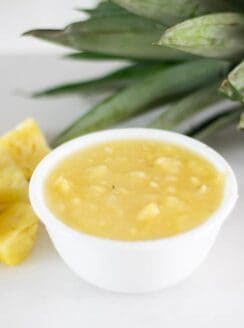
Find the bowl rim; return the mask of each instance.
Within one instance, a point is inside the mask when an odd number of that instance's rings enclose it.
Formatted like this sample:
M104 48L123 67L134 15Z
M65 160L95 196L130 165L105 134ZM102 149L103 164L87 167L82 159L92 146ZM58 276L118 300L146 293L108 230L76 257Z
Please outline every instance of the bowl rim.
M223 157L209 146L197 140L179 133L170 131L146 128L123 128L115 129L105 130L88 134L74 139L63 144L52 151L38 164L31 178L29 186L29 198L34 211L41 221L47 228L51 227L60 233L71 235L75 239L86 239L87 241L106 244L111 246L139 248L152 247L190 237L205 232L216 224L221 225L231 212L238 198L238 184L234 173L231 167ZM54 215L45 203L44 194L43 190L45 179L54 167L67 156L79 150L93 145L116 140L154 140L158 142L162 141L181 146L198 154L203 157L211 163L221 172L226 173L226 178L223 198L218 208L204 221L192 229L170 236L149 240L140 240L136 241L118 240L92 235L77 230L65 224Z

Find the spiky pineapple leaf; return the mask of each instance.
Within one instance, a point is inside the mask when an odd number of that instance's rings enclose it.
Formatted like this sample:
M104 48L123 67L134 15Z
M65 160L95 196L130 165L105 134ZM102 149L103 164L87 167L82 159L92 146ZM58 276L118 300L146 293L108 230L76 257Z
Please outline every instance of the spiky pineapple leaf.
M89 9L87 9L79 8L80 11L83 12L87 13L90 17L91 18L104 17L118 15L127 15L128 13L128 11L117 5L109 1L103 1L99 3L98 3L97 7Z
M31 30L26 32L21 35L26 36L30 36L34 37L53 43L67 47L73 48L72 47L72 45L69 39L69 35L63 32L65 31L61 29L34 29L36 30Z
M244 61L242 61L242 63L235 68L234 69L234 70L230 72L227 78L222 84L220 88L220 91L228 97L233 100L239 101L243 103L244 103Z
M169 46L176 49L203 56L210 57L235 60L244 56L244 15L236 13L217 13L191 19L183 22L167 30L163 34L159 42L159 45Z
M188 128L190 129L183 132L190 136L200 140L204 140L208 138L210 136L220 131L229 125L236 123L237 125L238 120L240 117L242 110L243 112L243 107L239 107L227 111L218 113L216 114L210 118L205 119L196 125L192 128Z
M164 47L154 46L153 44L165 29L163 25L154 22L132 14L120 15L94 18L68 25L64 30L34 30L24 33L28 35L59 44L65 45L71 48L81 51L86 51L108 55L117 56L121 56L127 58L155 59L169 61L180 61L194 58L193 56L174 49Z
M102 92L106 90L116 90L129 85L139 80L149 73L154 71L157 64L149 63L142 63L144 62L133 65L130 65L123 68L119 69L95 79L85 80L69 83L63 84L33 93L31 97L57 96L71 94L79 94L83 92ZM164 67L167 67L166 63Z
M129 56L111 55L107 54L103 54L96 52L82 51L84 52L77 52L69 54L64 56L64 58L78 60L89 60L102 61L120 60L124 61L125 60L141 62L152 62L159 61L159 59L149 59L145 60L142 58L133 58L135 57L130 58Z
M235 100L235 94L234 90L230 84L227 78L221 83L219 90L220 92L221 93L229 98L229 99L234 100Z
M230 11L234 10L235 6L228 1L222 0L158 0L113 0L113 2L127 9L127 10L144 17L156 20L168 26L171 26L184 20L190 18L203 15L214 12L219 12Z
M105 128L126 119L134 116L144 111L157 101L169 101L192 91L223 75L230 64L222 61L202 59L204 60L193 61L174 65L167 68L159 66L155 68L155 72L149 74L139 81L128 87L121 90L94 107L91 110L81 117L57 137L53 144L55 146L80 135Z
M196 114L200 112L205 108L216 103L221 100L221 96L219 95L218 90L220 80L214 81L214 83L199 89L187 95L175 103L168 106L154 121L150 123L149 127L156 128L160 129L173 130L177 129L180 124L186 120L192 117Z

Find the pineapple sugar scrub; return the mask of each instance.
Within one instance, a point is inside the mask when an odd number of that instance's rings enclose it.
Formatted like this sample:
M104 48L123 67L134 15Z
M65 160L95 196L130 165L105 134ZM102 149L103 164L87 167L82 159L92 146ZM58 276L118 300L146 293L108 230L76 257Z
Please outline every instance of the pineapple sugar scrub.
M199 225L210 217L219 206L223 197L224 183L224 174L219 172L210 162L194 152L183 147L166 142L130 139L104 142L84 148L71 154L57 164L46 178L45 185L45 195L47 206L61 221L74 229L88 234L115 240L137 241L142 240L152 240L175 235L189 230Z
M77 138L58 147L43 159L34 172L30 182L30 199L34 210L45 226L56 249L66 264L83 279L97 286L117 292L139 293L158 290L174 285L189 276L204 260L212 247L222 225L234 207L238 196L237 182L234 173L224 158L203 143L177 133L154 129L128 128L102 131Z

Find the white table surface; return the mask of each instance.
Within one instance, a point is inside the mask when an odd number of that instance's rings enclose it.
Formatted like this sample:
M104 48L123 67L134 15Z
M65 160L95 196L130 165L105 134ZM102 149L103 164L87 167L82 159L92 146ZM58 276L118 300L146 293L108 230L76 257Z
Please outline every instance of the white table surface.
M160 292L137 296L116 294L98 289L77 278L66 266L59 257L51 244L46 232L42 227L32 256L23 264L14 268L0 267L0 328L52 327L117 328L154 328L158 327L215 328L244 327L244 195L244 151L243 136L238 136L234 129L229 129L225 134L221 134L208 143L223 154L233 167L238 177L240 190L240 198L237 206L230 219L226 222L212 251L207 260L188 280L173 288ZM58 82L84 78L106 70L107 65L64 61L48 56L2 56L0 62L0 97L1 105L0 132L2 133L27 116L33 116L49 137L58 132L83 110L96 99L71 97L48 100L34 100L22 96L24 92Z

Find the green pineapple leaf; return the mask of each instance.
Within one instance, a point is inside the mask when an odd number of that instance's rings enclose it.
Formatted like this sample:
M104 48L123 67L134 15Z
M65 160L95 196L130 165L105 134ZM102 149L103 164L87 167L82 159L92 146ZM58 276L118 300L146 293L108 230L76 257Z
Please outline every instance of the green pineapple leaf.
M59 135L54 142L55 146L72 138L93 131L106 128L132 117L152 108L159 103L163 104L174 101L150 126L169 129L174 129L200 111L221 99L221 95L217 92L219 81L223 79L224 75L229 74L220 87L220 91L233 100L243 101L243 62L229 73L234 64L244 59L244 4L243 0L126 0L118 0L108 1L104 0L99 3L95 9L79 9L88 15L88 19L68 25L63 29L38 29L27 32L23 35L33 36L78 51L65 57L80 60L129 60L134 64L93 80L81 81L52 87L34 94L35 97L79 93L85 91L98 91L108 88L112 90L119 88L113 95L99 103ZM193 128L189 128L185 133L197 138L202 139L213 133L238 120L244 108L228 111L222 111L209 119L195 118L199 121ZM239 125L239 129L244 129L244 114L242 114ZM229 60L224 62L213 58ZM212 59L201 59L201 57L209 57ZM159 44L155 43L160 39Z
M158 0L113 0L113 2L121 6L134 13L160 22L168 26L171 26L187 19L190 18L203 15L214 12L234 11L237 8L229 1L221 0Z
M126 60L140 62L150 62L161 61L158 59L151 59L135 58L131 58L128 56L114 55L104 54L97 52L81 51L83 52L75 52L64 56L64 58L76 60L85 60L104 61L109 61L113 60L120 61L120 60L124 61Z
M228 97L234 100L244 103L244 61L242 61L242 63L236 67L233 71L230 72L227 78L222 84L220 88L220 91Z
M103 1L99 3L98 3L97 7L90 9L86 9L80 8L79 11L84 12L88 14L90 18L106 17L110 16L121 15L127 15L128 13L128 11L117 5L109 1Z
M45 41L46 41L60 45L72 48L72 45L69 39L69 38L68 34L64 33L64 30L58 29L34 29L36 30L31 30L26 32L21 35L26 36L30 36L41 39Z
M53 146L56 146L73 138L84 134L103 129L143 112L158 101L164 101L164 103L190 92L205 85L218 77L221 77L228 68L229 64L222 61L205 59L174 65L166 68L159 63L154 72L151 72L142 79L131 85L121 90L98 104L76 121L55 139Z
M85 51L107 55L115 56L119 56L130 59L149 59L167 61L176 61L189 60L196 57L180 51L166 47L160 47L153 44L160 36L165 29L163 25L129 13L126 15L120 15L104 17L98 17L75 23L68 25L64 30L33 30L25 33L25 35L33 36L44 40L63 45L81 51Z
M203 56L215 58L236 60L242 58L244 54L244 15L235 13L217 13L191 19L183 22L167 30L162 36L159 42L160 45L168 46L176 49Z
M242 111L243 111L243 107L238 107L227 111L218 113L213 116L210 118L205 119L197 124L192 128L188 128L190 129L183 132L192 137L200 140L204 140L208 138L210 136L222 130L228 126L234 123L238 124L237 123Z
M221 97L218 92L218 87L220 82L218 78L218 82L216 82L207 87L201 88L187 95L175 103L168 106L153 122L149 124L149 127L154 128L170 130L176 130L181 123L188 119L192 117L203 110L207 107L221 100Z
M108 90L116 90L129 85L139 80L151 72L154 72L157 64L149 63L144 63L142 62L119 69L107 74L102 76L103 77L87 80L78 81L76 82L63 84L33 93L32 97L60 96L71 94L78 94L92 92L102 92ZM167 66L165 63L165 67L169 66L169 63Z

